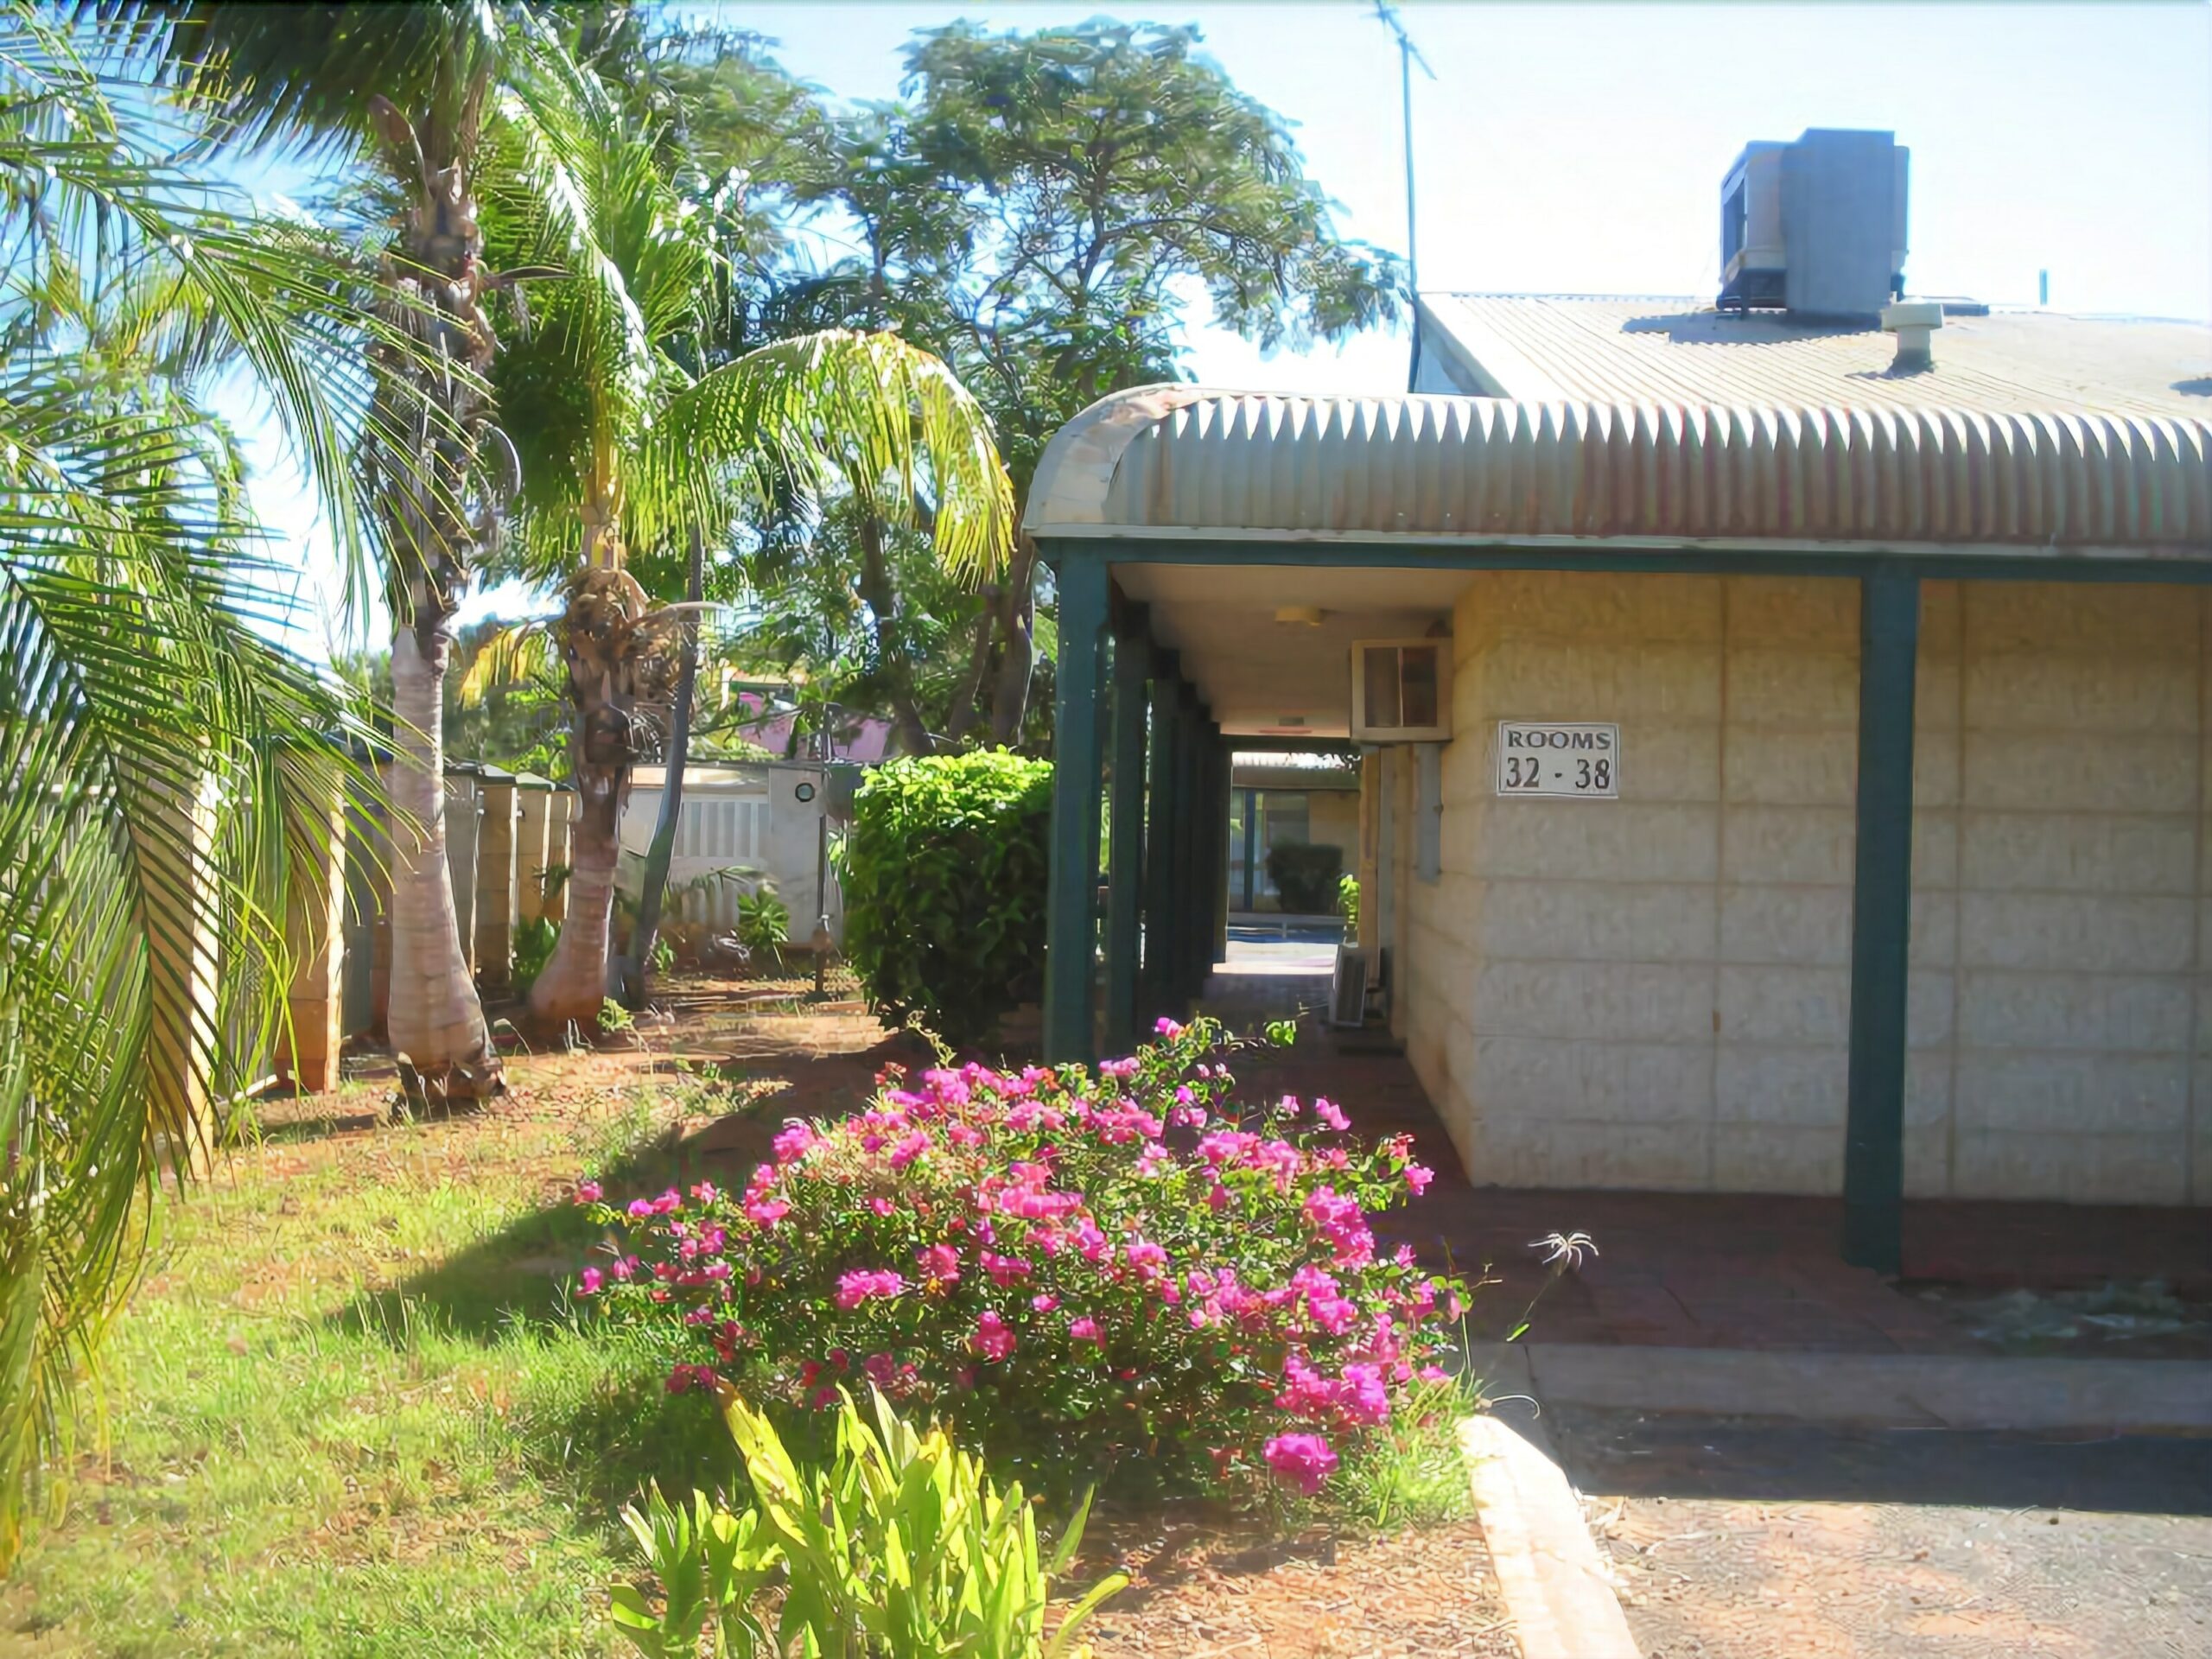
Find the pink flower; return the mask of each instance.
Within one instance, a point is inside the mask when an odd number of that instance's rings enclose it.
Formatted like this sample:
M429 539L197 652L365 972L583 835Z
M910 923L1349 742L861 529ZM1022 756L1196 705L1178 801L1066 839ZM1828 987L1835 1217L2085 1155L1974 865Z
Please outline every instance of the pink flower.
M925 1131L915 1130L901 1139L893 1150L890 1160L893 1170L904 1170L930 1149L932 1142Z
M797 1120L788 1120L771 1145L775 1162L779 1165L793 1162L802 1158L821 1141L810 1125Z
M1408 1164L1404 1172L1404 1178L1408 1189L1416 1196L1421 1195L1434 1179L1434 1171L1418 1164Z
M647 1219L656 1213L652 1201L640 1198L632 1201L627 1207L627 1214L633 1219Z
M666 1382L667 1391L671 1394L682 1394L695 1388L711 1392L718 1380L717 1375L712 1367L702 1364L678 1364L672 1369Z
M764 1229L772 1226L790 1212L790 1203L779 1199L752 1198L743 1205L743 1212L747 1219Z
M702 1181L691 1188L691 1197L697 1202L703 1205L712 1205L718 1196L717 1190L710 1181Z
M600 1293L603 1281L603 1274L600 1268L588 1267L582 1271L580 1294L589 1295Z
M1050 1313L1059 1306L1059 1299L1055 1295L1046 1293L1040 1293L1032 1298L1030 1305L1033 1311L1040 1314Z
M940 1243L918 1250L916 1259L925 1285L933 1289L957 1282L960 1277L960 1263L957 1251L949 1244Z
M898 1367L894 1356L888 1352L880 1352L870 1356L864 1361L861 1368L865 1375L880 1388L888 1389L898 1374Z
M1076 1319L1070 1324L1069 1335L1073 1341L1103 1344L1103 1332L1095 1319L1086 1316Z
M1263 1450L1264 1459L1278 1476L1309 1497L1318 1492L1338 1465L1338 1459L1325 1438L1318 1434L1300 1433L1278 1435L1267 1442Z
M1433 1383L1449 1381L1449 1373L1433 1363L1420 1368L1416 1374L1421 1381Z
M1343 1132L1350 1128L1349 1118L1337 1106L1325 1098L1317 1098L1313 1104L1313 1110L1316 1116L1325 1126L1333 1131Z
M1160 1278L1168 1262L1167 1253L1161 1246L1139 1237L1126 1246L1123 1251L1124 1259L1142 1281L1150 1284Z
M1155 1022L1155 1032L1157 1035L1170 1041L1177 1040L1182 1035L1185 1028L1171 1018L1163 1016Z
M581 1204L596 1203L602 1198L602 1188L597 1181L586 1178L579 1182L576 1188L576 1201Z
M887 1270L868 1270L855 1269L840 1276L835 1297L836 1305L842 1311L852 1311L868 1300L894 1299L906 1291L906 1282L899 1274Z
M1016 1345L1015 1335L995 1311L986 1310L979 1318L976 1332L969 1344L980 1357L989 1362L1001 1362L1012 1354Z
M877 1217L887 1218L896 1212L896 1205L887 1198L878 1196L869 1198L869 1208Z

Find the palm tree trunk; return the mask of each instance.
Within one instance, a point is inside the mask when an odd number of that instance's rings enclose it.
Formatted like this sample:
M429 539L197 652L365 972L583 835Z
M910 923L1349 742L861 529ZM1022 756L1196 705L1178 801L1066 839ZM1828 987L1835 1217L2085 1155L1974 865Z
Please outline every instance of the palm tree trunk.
M572 1022L591 1028L606 1001L613 905L619 855L619 823L628 791L627 767L580 766L567 911L552 957L532 986L530 1002L534 1020L556 1027Z
M461 946L447 861L442 766L442 690L450 641L442 617L396 621L393 636L394 763L391 771L391 989L388 1026L391 1047L409 1058L418 1074L451 1096L497 1092L501 1072Z
M691 706L695 693L698 657L696 622L685 622L664 771L664 786L655 831L645 858L638 914L624 973L625 1005L634 1009L643 1007L650 990L651 962L658 930L681 812L688 760ZM687 602L701 603L703 588L703 537L695 526L690 535L687 577Z
M594 1021L606 1000L613 906L620 852L619 827L630 788L638 677L655 660L645 650L638 626L648 608L645 594L632 577L612 563L590 564L572 581L562 629L572 718L571 750L577 798L567 912L552 957L531 988L531 1008L535 1021L555 1027ZM587 558L592 557L600 538L587 538Z

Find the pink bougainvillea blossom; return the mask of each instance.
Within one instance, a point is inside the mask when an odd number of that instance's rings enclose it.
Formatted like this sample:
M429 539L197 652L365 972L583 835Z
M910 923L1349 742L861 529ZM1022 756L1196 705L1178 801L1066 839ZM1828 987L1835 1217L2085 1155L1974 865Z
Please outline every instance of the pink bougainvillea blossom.
M842 1274L837 1281L835 1300L838 1309L849 1312L871 1300L893 1299L902 1294L907 1287L906 1280L898 1273L887 1270L856 1270Z
M1000 1362L1007 1358L1015 1351L1016 1336L995 1310L986 1310L979 1318L972 1344L976 1352L987 1361Z
M1338 1465L1338 1457L1324 1437L1308 1432L1279 1434L1268 1440L1263 1451L1264 1460L1277 1475L1307 1497L1317 1494Z

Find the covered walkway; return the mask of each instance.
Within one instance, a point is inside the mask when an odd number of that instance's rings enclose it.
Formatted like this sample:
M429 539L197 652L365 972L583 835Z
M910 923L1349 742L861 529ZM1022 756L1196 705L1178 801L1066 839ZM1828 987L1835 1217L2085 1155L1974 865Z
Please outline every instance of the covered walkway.
M1401 893L1442 957L1405 1019L1416 1061L1452 1090L1452 1133L1541 1163L1556 1143L1554 1100L1577 1135L1549 1167L1606 1164L1607 1179L1662 1166L1692 1132L1648 1115L1718 1087L1713 1055L1723 1047L1756 1102L1765 1154L1799 1183L1836 1181L1835 1198L1782 1200L1792 1229L1840 1235L1846 1261L1890 1275L1907 1268L1908 987L1916 945L1955 946L1916 926L1914 817L1924 587L2152 584L2183 593L2212 579L2212 425L2179 418L1519 403L1500 398L1301 398L1162 385L1114 395L1069 423L1040 459L1024 524L1058 577L1057 753L1043 1039L1053 1059L1125 1047L1154 1014L1188 1011L1224 952L1230 752L1348 741L1353 641L1441 639L1484 614L1472 593L1515 594L1514 633L1484 646L1555 675L1539 709L1471 683L1454 740L1423 745L1419 858L1463 855L1510 804L1490 802L1484 754L1499 720L1580 720L1627 683L1608 667L1626 646L1645 663L1732 661L1688 613L1738 592L1750 615L1790 584L1818 586L1822 630L1846 592L1856 626L1840 645L1823 632L1818 665L1853 676L1851 741L1762 750L1777 776L1818 777L1822 813L1764 820L1777 874L1743 903L1735 932L1707 919L1721 884L1700 870L1611 880L1641 909L1605 910L1591 878L1662 857L1708 864L1751 830L1705 760L1687 757L1673 680L1605 717L1675 721L1645 748L1649 776L1703 816L1670 843L1621 810L1588 807L1563 855L1588 868L1522 880L1522 908L1483 920L1519 953L1493 953L1512 995L1586 1009L1576 1030L1523 1037L1515 1078L1469 1081L1502 993L1484 992L1465 917L1486 879L1464 865L1444 887ZM1808 1022L1818 1035L1721 1037L1720 967L1753 994L1776 962L1802 969L1768 1023ZM2200 967L2165 949L2170 930L2107 906L2098 947L2122 957L2140 940L2177 986ZM2024 901L2009 911L2004 945L2056 980L2044 912ZM1778 632L1754 639L1785 693L1829 701L1837 679L1789 679L1802 643ZM1744 1142L1707 1108L1697 1161L1711 1187L1756 1183L1761 1166L1748 1158L1715 1175L1713 1146ZM1599 1000L1556 966L1630 968L1670 988ZM2158 1132L2212 1160L2212 1135L2183 1077L2182 1128L2162 1104ZM2078 1059L2028 1058L2054 1106L2088 1071ZM2009 776L2078 779L2063 734ZM2026 1120L1998 1123L2048 1171L2053 1135ZM1733 1201L1707 1192L1689 1202L1759 1236ZM2023 1049L2050 1023L2019 1003L2005 1011ZM1516 798L1512 827L1541 859L1540 817ZM2161 1166L2141 1134L2126 1144L2128 1179ZM1700 712L1696 754L1741 741ZM1664 1051L1677 1083L1662 1101L1642 1052ZM1538 1070L1510 1122L1493 1104ZM1635 1021L1665 1017L1663 1039L1638 1038ZM2115 1112L2149 1111L2121 1090ZM2196 661L2194 635L2166 653ZM1795 957L1757 950L1781 935Z
M1527 1339L1533 1342L1836 1352L1969 1352L1976 1348L1961 1322L1872 1272L1840 1262L1834 1248L1843 1211L1840 1199L1712 1193L1518 1189L1471 1185L1409 1065L1371 1037L1307 1028L1287 1052L1254 1052L1238 1063L1239 1093L1254 1101L1286 1093L1337 1101L1363 1137L1407 1134L1438 1177L1422 1200L1384 1219L1384 1236L1412 1244L1429 1261L1470 1273L1486 1267L1500 1282L1480 1292L1468 1329L1475 1342L1503 1340L1541 1290ZM2195 1301L2212 1300L2212 1227L2191 1210L1916 1199L1903 1206L1902 1278L1995 1291L2022 1286L2045 1290L2161 1281ZM1599 1249L1577 1271L1553 1281L1536 1241L1575 1230L1589 1234ZM1205 1007L1242 1026L1249 983L1229 963L1211 983Z

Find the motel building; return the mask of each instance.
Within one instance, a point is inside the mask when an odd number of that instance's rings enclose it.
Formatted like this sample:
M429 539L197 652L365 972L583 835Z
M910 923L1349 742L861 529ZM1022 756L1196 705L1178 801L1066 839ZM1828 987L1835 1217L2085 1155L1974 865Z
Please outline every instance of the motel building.
M1894 297L1903 288L1904 157L1885 134L1808 134L1795 145L1751 146L1724 186L1722 301L1422 295L1409 394L1328 398L1155 385L1106 397L1057 435L1038 468L1024 524L1058 575L1061 655L1045 1041L1055 1059L1125 1049L1155 1014L1193 1007L1218 956L1227 904L1231 753L1357 746L1359 950L1385 992L1377 1003L1475 1185L1841 1196L1847 1259L1894 1272L1903 1201L1918 1197L2179 1206L2212 1200L2212 331L2193 325Z

